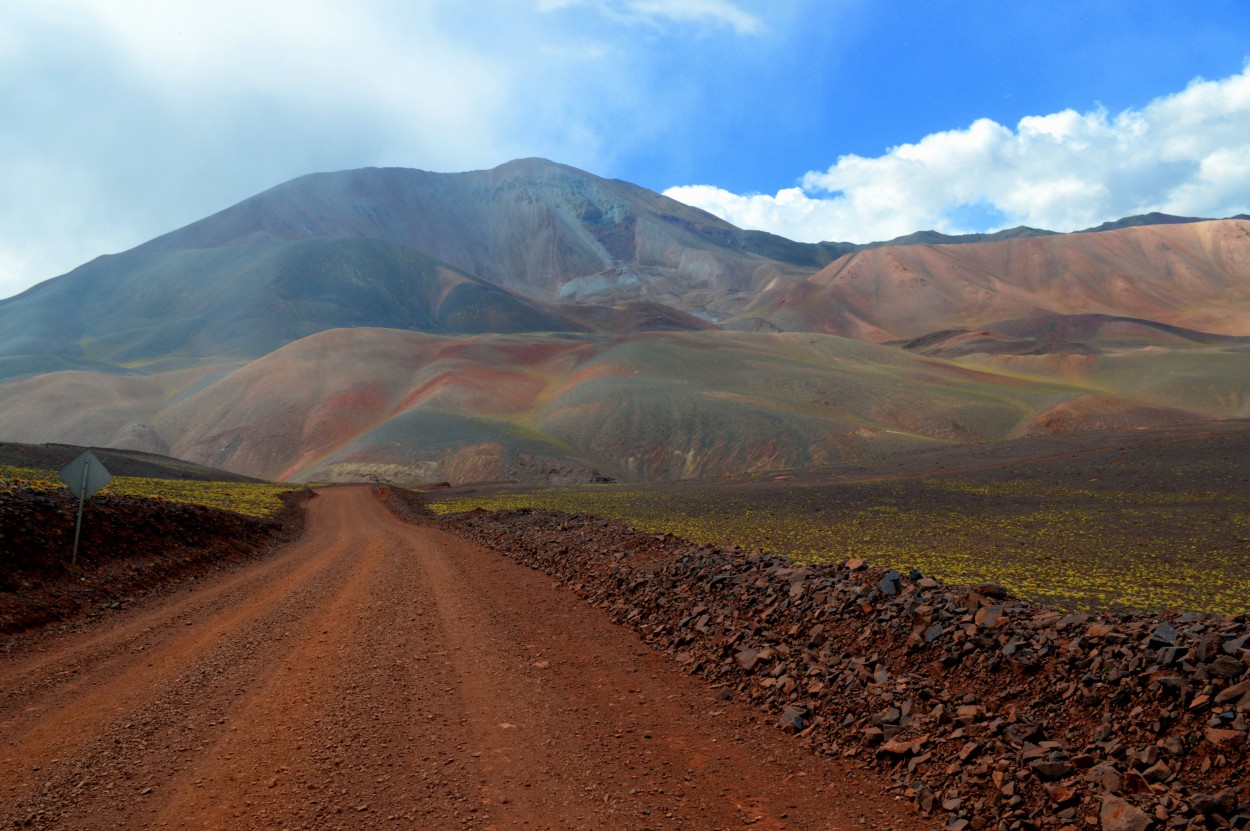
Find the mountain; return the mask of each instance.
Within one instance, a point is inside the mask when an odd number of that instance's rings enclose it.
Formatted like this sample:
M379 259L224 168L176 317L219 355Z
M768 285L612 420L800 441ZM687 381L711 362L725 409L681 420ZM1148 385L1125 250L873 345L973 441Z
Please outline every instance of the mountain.
M653 300L714 316L730 294L756 291L778 276L800 273L830 260L819 246L783 242L763 234L744 231L705 212L628 183L604 178L542 159L524 159L486 171L446 174L404 169L367 169L303 176L136 248L135 253L211 248L314 238L360 238L382 240L410 248L502 287L545 301L578 299Z
M1225 239L1225 252L1195 246L1194 231L1211 225L1158 214L1122 220L1133 227L1099 233L1059 235L1027 228L956 238L924 231L883 244L801 243L735 226L645 189L542 160L527 158L488 171L448 174L402 169L368 169L303 176L121 254L105 256L0 303L0 378L67 369L117 371L194 365L207 359L252 359L314 332L346 326L377 326L443 334L628 331L642 314L665 328L701 329L709 320L740 330L818 331L877 340L909 339L937 331L1041 314L1090 312L1154 320L1186 328L1240 334L1245 292L1216 297L1246 274L1244 239Z
M336 327L368 325L458 334L527 331L586 331L586 327L556 310L449 267L414 250L378 240L348 239L306 239L193 250L150 248L97 260L0 304L0 355L8 356L11 371L21 371L23 356L58 357L71 364L124 366L174 356L186 358L254 358L314 332Z
M163 453L252 476L313 481L372 480L460 482L505 479L557 482L673 480L816 465L1025 434L1078 431L1099 426L1144 425L1250 415L1250 380L1245 355L1212 347L1088 360L1055 373L1030 364L994 364L1023 357L980 355L954 363L883 345L807 333L763 334L718 331L596 335L483 335L452 337L388 329L354 328L318 332L241 366L160 372L140 377L78 372L52 373L10 382L0 398L4 440L35 443L55 434L69 442Z
M1250 335L1250 221L1221 220L1179 224L1134 226L1107 231L1021 238L977 244L892 246L860 250L843 257L805 280L768 287L731 325L736 328L781 331L818 331L878 341L911 339L942 330L984 328L997 321L1059 315L1099 314L1148 320L1167 325L1225 335Z
M0 303L0 441L69 442L166 454L248 475L307 480L402 480L647 481L798 467L1011 436L1250 415L1250 221L1204 221L1149 215L1085 233L1057 234L1026 228L955 238L924 231L883 244L803 243L738 227L644 189L531 158L484 171L448 175L401 169L370 169L304 176L121 254L105 256Z
M897 343L905 349L932 357L957 358L975 354L1040 356L1049 355L1077 355L1090 356L1147 347L1183 348L1214 345L1250 349L1250 336L1229 336L1191 330L1147 320L1096 314L1074 315L1039 315L1029 318L991 323L983 330L952 329L930 333L921 337Z
M378 326L446 334L537 331L622 331L638 324L638 310L664 328L698 328L738 310L768 282L806 277L842 251L741 230L710 215L628 183L606 180L554 163L530 159L472 173L440 174L400 169L369 169L304 176L121 254L105 256L0 303L0 378L66 369L125 371L155 361L164 369L172 358L187 366L206 358L255 358L313 332L344 326Z
M933 230L915 232L886 241L876 242L855 246L855 250L910 245L938 245L967 244L1056 235L1056 232L1024 226L1017 226L1012 228L989 233L979 233L955 235L948 235Z

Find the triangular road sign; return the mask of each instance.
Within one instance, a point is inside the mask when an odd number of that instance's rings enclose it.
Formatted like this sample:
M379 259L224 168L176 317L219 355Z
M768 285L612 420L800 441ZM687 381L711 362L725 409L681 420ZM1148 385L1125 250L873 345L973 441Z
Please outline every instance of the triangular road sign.
M110 481L113 477L91 451L87 451L61 469L60 476L70 489L79 499L71 565L76 566L82 520L84 502Z
M91 451L87 450L60 470L60 477L75 495L82 500L89 498L114 478Z

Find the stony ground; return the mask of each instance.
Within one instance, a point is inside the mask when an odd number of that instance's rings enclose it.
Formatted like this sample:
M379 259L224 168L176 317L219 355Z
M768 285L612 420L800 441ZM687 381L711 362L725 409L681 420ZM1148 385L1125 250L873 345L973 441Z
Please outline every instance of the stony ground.
M725 700L748 701L768 713L778 726L827 755L864 761L891 777L895 794L912 802L932 825L958 829L1102 828L1106 831L1250 827L1250 756L1246 739L1250 706L1250 621L1245 617L1064 613L1017 601L994 583L958 590L919 575L868 569L859 561L799 569L783 558L692 545L676 538L638 533L593 517L534 511L465 514L445 522L447 527L566 584L718 690Z

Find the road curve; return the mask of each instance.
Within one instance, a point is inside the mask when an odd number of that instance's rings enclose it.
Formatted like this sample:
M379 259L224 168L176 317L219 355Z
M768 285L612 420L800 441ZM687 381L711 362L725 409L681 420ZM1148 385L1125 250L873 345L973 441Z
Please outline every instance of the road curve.
M692 678L549 579L445 532L404 523L389 513L369 487L324 489L310 504L306 534L267 560L180 589L85 630L29 640L0 655L0 828L113 829L389 828L554 829L870 829L923 827L921 819L886 794L880 777L840 761L817 758L754 712Z

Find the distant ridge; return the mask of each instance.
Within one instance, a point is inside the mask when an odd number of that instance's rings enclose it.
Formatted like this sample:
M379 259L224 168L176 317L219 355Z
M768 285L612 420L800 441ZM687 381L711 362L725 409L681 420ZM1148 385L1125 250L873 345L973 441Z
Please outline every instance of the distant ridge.
M828 250L840 250L844 253L859 250L893 246L969 244L1046 236L1058 236L1064 233L1022 225L993 232L950 235L931 230L915 232L889 240L860 244L840 242L836 243L827 242L818 244ZM1176 216L1158 212L1152 212L1105 222L1100 225L1068 233L1096 233L1132 227L1185 224L1214 221L1212 218ZM1233 220L1250 220L1250 215L1240 214L1225 218Z
M1205 218L1177 216L1156 212L1152 212L1144 214L1135 215L1112 221L1105 222L1097 226L1086 229L1080 233L1100 232L1140 226L1157 225L1188 224L1198 222L1211 221Z
M966 244L1001 241L1006 240L1058 235L1058 232L1024 226L1016 227L988 233L976 233L957 235L949 235L930 230L916 232L887 241L870 243L860 246L861 249L913 245Z

